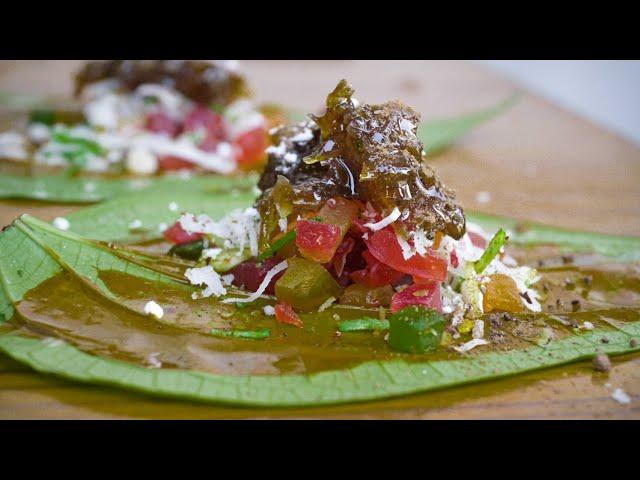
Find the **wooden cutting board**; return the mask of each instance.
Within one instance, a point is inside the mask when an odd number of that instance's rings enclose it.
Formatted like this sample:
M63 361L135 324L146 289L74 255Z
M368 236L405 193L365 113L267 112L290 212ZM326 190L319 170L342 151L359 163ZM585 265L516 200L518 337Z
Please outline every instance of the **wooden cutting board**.
M544 222L553 225L619 234L640 235L640 148L533 95L525 94L520 102L507 113L467 135L456 147L432 159L432 163L448 185L455 189L465 208ZM0 358L0 418L262 418L285 417L379 418L640 418L640 355L614 359L614 367L609 374L596 373L585 363L483 384L420 395L411 403L420 407L405 408L402 399L318 409L254 409L230 408L156 399L103 387L83 386L37 374L8 359ZM346 78L354 85L358 99L370 103L398 98L422 113L424 119L456 115L495 104L517 88L507 80L476 64L454 61L255 61L243 63L259 100L278 103L299 111L316 111L340 78ZM24 62L0 61L0 92L16 92L67 97L71 90L69 75L80 62L66 61ZM0 202L0 226L25 212L48 220L77 207L58 207L27 202ZM610 397L615 388L622 388L633 398L630 405L621 405ZM489 192L489 202L480 203L478 192Z

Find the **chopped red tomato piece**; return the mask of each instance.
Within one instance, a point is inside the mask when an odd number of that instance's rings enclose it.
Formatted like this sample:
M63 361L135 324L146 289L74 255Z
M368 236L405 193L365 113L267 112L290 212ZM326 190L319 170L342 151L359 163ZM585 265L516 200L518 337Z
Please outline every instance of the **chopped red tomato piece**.
M282 302L275 305L275 316L277 321L281 323L292 325L299 328L303 328L304 324L302 320L298 316L290 305Z
M457 254L455 250L452 250L450 253L450 262L453 267L456 268L459 266L459 260L457 256Z
M337 226L313 221L303 220L299 220L296 224L296 245L301 255L306 258L321 263L328 263L334 255L341 241L340 228Z
M424 257L416 254L405 260L403 256L402 250L398 242L396 234L390 226L383 229L375 232L370 232L365 242L371 254L381 262L400 272L406 273L424 279L443 281L446 279L447 269L447 260L428 253Z
M234 278L232 283L236 286L241 287L248 291L256 292L268 272L276 265L282 261L274 256L260 263L253 260L246 261L231 269L229 273L233 274ZM273 295L275 292L275 283L285 272L281 272L272 279L265 291L266 294Z
M472 244L477 247L482 249L486 248L487 242L484 237L481 236L481 235L474 232L469 232L468 230L467 235L468 235L470 239Z
M165 230L164 229L163 236L170 242L176 244L180 244L192 242L198 240L202 238L202 234L198 233L189 233L185 231L182 227L178 221L174 224Z
M351 237L345 237L338 247L331 261L335 272L338 277L342 276L346 262L348 254L352 251L356 243L356 241Z
M359 218L355 218L353 221L349 231L350 234L357 238L361 238L364 233L370 232L368 228L363 225L368 222Z
M193 163L179 157L171 156L162 156L158 158L158 166L159 170L164 171L186 170L190 170L195 168L197 166Z
M265 157L265 150L267 147L267 137L265 131L261 128L256 128L240 135L236 138L234 143L236 154L236 160L239 166L251 166L260 162L261 159Z
M392 297L390 310L394 313L408 306L417 305L433 309L442 313L442 306L440 292L440 283L431 281L420 284L414 284L407 287L403 290L397 293Z
M226 138L226 135L223 118L218 114L205 107L197 106L186 115L184 122L184 130L187 132L192 132L204 129L205 137L210 137L218 139L222 139Z
M150 131L156 133L163 133L173 138L180 133L180 127L179 123L171 118L166 114L162 112L156 112L148 115L145 122L145 128Z
M352 272L349 277L355 282L370 288L380 287L386 285L392 285L399 281L404 277L404 273L398 271L382 263L378 260L368 251L363 251L362 256L367 264L366 268Z

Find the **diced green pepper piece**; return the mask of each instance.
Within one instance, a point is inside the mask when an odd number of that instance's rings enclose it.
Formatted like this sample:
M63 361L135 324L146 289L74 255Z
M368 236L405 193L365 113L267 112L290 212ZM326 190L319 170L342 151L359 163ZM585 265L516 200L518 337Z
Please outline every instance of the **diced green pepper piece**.
M363 318L361 319L340 321L338 324L338 330L341 332L356 332L360 331L383 330L389 329L390 324L388 320L382 320L370 318Z
M341 293L341 288L330 274L321 264L298 257L287 258L288 267L284 275L275 283L275 292L277 299L290 305L297 311L311 311L316 309L324 303L330 297L339 297Z
M275 241L273 243L271 246L257 257L257 260L261 262L271 257L277 253L281 249L296 238L296 230L291 230Z
M434 310L419 306L410 306L401 310L390 317L390 327L388 343L393 349L408 353L424 353L434 349L440 344L444 328L445 321L442 315Z
M493 237L488 244L479 260L476 262L474 267L477 274L481 274L484 270L499 253L501 248L505 243L507 239L505 231L501 228Z
M181 244L174 245L169 251L169 255L174 255L186 259L197 261L200 257L204 248L204 239L200 239L195 241Z
M226 330L214 328L210 330L210 334L214 336L226 338L238 338L258 340L267 339L270 335L270 330L266 328L257 330Z

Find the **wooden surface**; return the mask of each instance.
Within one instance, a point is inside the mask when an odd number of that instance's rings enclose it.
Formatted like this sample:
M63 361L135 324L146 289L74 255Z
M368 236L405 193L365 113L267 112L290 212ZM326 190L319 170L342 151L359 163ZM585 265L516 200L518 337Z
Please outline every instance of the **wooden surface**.
M455 189L466 208L544 222L548 224L620 234L640 235L640 150L626 141L531 95L526 95L512 110L467 136L454 148L431 161L446 183ZM610 374L595 373L586 363L545 372L418 396L420 408L404 409L400 400L396 400L317 410L250 410L160 400L105 388L81 386L36 374L7 359L0 359L0 418L210 418L281 417L396 418L640 418L640 357L617 359ZM425 119L454 115L493 104L516 89L509 82L475 64L463 62L407 62L323 61L307 62L261 61L243 63L259 99L274 102L302 111L315 111L340 78L347 78L355 86L357 98L368 103L397 98L419 110ZM78 62L4 62L0 62L0 90L67 97L70 91L69 75ZM5 224L24 211L48 220L74 207L59 208L22 202L1 202L0 224ZM623 388L632 398L631 405L620 405L610 397L614 388ZM487 190L492 195L489 203L476 203L476 193Z

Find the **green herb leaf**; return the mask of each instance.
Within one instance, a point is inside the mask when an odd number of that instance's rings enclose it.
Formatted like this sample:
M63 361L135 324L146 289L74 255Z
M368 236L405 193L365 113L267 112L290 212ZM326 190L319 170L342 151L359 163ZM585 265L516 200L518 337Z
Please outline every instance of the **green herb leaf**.
M433 154L443 150L453 144L462 136L481 124L497 116L507 110L518 101L520 97L520 93L515 93L495 106L479 111L465 115L448 119L438 119L425 122L418 128L418 135L423 142L426 154Z
M80 137L74 136L63 128L57 127L52 132L52 141L62 144L75 146L85 152L89 152L99 156L104 155L105 151L97 142Z
M370 318L361 318L363 319L350 320L346 320L338 322L338 330L341 332L353 332L377 330L385 330L389 329L389 321Z
M474 268L476 273L480 275L484 270L498 254L505 243L507 238L504 230L500 228L489 242L482 255L475 263Z
M215 336L229 338L240 338L258 340L265 339L270 337L270 330L266 328L257 330L225 330L214 328L209 332Z
M257 257L258 261L263 261L271 257L277 253L281 249L296 238L296 230L291 230L278 239L272 244L270 248L266 250Z
M409 306L392 315L389 322L389 346L396 350L408 353L424 353L439 347L441 340L445 322L443 316L434 310L425 308L420 306Z
M252 175L239 177L209 176L200 176L186 179L176 176L166 176L143 178L126 178L112 179L106 178L70 177L63 175L30 176L8 175L0 175L0 198L27 199L61 203L94 203L125 194L149 190L171 192L177 197L184 193L200 192L205 193L237 190L247 190L255 186L256 177Z

